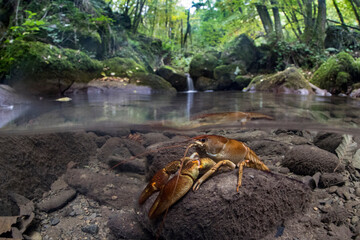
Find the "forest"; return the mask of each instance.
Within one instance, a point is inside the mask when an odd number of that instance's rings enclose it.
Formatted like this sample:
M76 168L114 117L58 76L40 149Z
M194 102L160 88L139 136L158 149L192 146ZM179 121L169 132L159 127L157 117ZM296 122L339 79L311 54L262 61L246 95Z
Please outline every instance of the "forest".
M276 90L305 88L312 92L315 86L334 94L348 94L359 87L360 65L359 55L360 47L360 0L260 0L252 1L248 0L222 1L216 0L194 1L188 6L183 6L182 1L170 0L59 0L48 1L20 0L1 0L0 5L0 83L9 85L19 91L37 95L65 95L67 91L78 83L87 83L93 79L106 78L137 84L150 86L154 90L181 91L186 90L186 73L190 73L198 90L211 90L276 89ZM289 68L294 72L286 81L285 85L273 75ZM264 86L260 86L259 76L270 81ZM315 85L308 86L308 81Z

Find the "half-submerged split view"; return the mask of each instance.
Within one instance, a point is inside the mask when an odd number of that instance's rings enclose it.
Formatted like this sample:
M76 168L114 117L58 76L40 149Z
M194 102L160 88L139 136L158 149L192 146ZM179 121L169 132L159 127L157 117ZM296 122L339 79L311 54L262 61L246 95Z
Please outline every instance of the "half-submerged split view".
M360 239L360 0L255 1L245 0L226 1L214 0L181 1L177 0L67 0L40 1L1 0L0 8L0 239L23 239L44 240L67 239L164 239L218 239L273 240Z

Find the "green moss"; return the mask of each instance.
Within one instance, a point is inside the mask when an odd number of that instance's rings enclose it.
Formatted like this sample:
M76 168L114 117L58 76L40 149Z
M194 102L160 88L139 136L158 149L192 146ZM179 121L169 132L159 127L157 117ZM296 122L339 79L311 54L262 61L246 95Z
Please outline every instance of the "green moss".
M359 70L359 63L353 59L351 55L344 52L342 52L330 58L326 62L322 64L319 68L314 74L313 79L312 77L311 82L320 87L334 92L342 92L340 91L347 92L347 86L351 85L355 82L358 82Z
M241 90L247 87L252 80L253 79L249 76L243 75L239 75L241 76L237 76L234 81L237 85L239 90L240 89Z
M102 63L92 59L82 52L70 49L60 49L52 45L39 42L32 42L16 41L5 48L0 49L0 70L2 76L6 75L7 83L14 86L20 86L25 89L29 87L35 91L43 91L40 89L46 89L46 92L53 84L52 91L59 91L59 81L65 86L74 82L88 82L93 78L99 76L102 69Z
M111 58L103 61L104 65L105 72L107 76L129 77L130 77L136 73L142 72L146 72L145 67L137 63L132 59L128 58L124 58L116 57L115 58Z
M304 88L310 90L311 88L306 80L300 72L295 68L290 68L278 73L270 75L261 75L254 78L249 85L250 87L254 86L257 91L271 91L279 87L285 87L291 89L300 89Z
M215 68L219 63L217 57L210 53L204 53L206 54L201 54L195 55L190 64L190 75L193 77L198 77L202 76L209 77L213 77L213 71Z
M130 83L143 86L148 86L152 88L153 90L158 91L165 91L169 93L176 93L176 89L171 86L171 84L161 77L157 75L149 73L138 73L136 74L130 78Z

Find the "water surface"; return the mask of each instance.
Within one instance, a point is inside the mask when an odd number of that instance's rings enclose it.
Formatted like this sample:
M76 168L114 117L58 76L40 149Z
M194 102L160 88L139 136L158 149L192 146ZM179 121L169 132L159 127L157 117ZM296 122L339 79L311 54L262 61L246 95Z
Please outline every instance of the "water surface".
M159 126L183 129L191 128L191 118L200 114L209 113L232 112L237 111L262 113L274 117L275 121L252 121L247 123L246 127L266 128L309 129L315 129L342 132L359 133L360 101L348 98L319 96L287 95L267 93L219 92L205 92L177 93L176 95L125 93L113 91L103 93L95 92L73 96L71 102L57 102L53 100L44 100L34 101L25 105L1 106L0 131L4 132L43 131L58 131L75 129L134 126ZM213 127L224 127L238 125L244 126L238 121L219 124Z

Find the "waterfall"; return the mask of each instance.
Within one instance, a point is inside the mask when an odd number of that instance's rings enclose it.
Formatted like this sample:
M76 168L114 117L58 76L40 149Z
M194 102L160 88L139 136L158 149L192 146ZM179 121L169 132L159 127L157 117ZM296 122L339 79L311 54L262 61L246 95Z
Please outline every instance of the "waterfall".
M188 91L186 92L191 93L196 92L195 88L194 87L193 81L189 73L186 74L187 78L187 83Z

